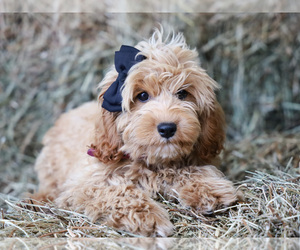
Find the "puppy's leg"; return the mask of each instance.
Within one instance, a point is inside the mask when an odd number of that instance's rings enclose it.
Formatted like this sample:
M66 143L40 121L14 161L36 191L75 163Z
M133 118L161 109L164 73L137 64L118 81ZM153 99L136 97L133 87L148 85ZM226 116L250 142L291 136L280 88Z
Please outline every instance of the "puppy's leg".
M215 209L228 206L233 203L237 200L237 194L232 182L225 179L222 173L213 166L202 166L204 167L190 168L192 171L188 174L178 176L174 184L174 189L176 190L178 197L180 201L183 205L197 209L200 212L204 214L209 214Z
M107 225L118 229L146 236L160 236L164 237L169 235L172 233L173 225L169 220L167 211L164 209L153 200L144 192L131 185L119 185L117 186L107 186L95 188L76 190L64 192L57 200L58 206L68 206L75 209L80 207L81 212L83 212L93 221L100 220L107 223ZM73 195L75 191L77 195Z

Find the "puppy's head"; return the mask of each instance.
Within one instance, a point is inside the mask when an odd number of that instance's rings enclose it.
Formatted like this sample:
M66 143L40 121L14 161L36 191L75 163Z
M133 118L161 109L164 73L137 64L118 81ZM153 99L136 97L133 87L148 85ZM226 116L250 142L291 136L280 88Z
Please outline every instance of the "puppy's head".
M146 59L132 66L122 88L122 112L110 112L102 108L96 131L95 156L104 162L115 162L121 160L124 155L129 155L132 160L141 160L149 164L167 164L171 162L181 162L182 160L199 163L209 163L219 154L222 149L225 135L224 130L224 115L216 99L214 90L218 88L218 84L208 76L199 65L197 52L188 48L182 35L173 36L168 42L163 42L161 31L156 31L148 42L140 42L136 47ZM99 98L101 104L103 101L103 95L118 75L113 68L106 76L100 85L102 89Z

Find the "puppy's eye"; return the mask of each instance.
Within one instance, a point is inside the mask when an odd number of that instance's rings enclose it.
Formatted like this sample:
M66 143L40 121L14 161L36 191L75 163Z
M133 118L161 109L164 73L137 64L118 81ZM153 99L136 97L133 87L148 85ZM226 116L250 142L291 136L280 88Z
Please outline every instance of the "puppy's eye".
M181 90L177 92L176 95L178 99L183 100L187 97L188 93L186 90Z
M149 94L146 92L141 92L141 93L137 95L138 100L140 100L142 102L147 102L145 101L149 100Z

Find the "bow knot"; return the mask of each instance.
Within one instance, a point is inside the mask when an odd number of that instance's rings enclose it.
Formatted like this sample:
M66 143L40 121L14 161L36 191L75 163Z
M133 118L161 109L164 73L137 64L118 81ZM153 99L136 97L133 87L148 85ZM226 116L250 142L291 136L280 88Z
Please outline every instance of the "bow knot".
M132 66L139 62L140 62L146 58L145 56L141 55L136 56L140 51L134 47L122 45L119 51L115 52L115 68L119 74L115 82L114 81L103 95L104 101L103 99L102 107L111 112L118 112L122 111L122 100L121 89L125 81L129 71Z
M122 71L120 72L119 73L119 77L118 77L120 81L124 82L126 79L128 74L126 73L128 72Z

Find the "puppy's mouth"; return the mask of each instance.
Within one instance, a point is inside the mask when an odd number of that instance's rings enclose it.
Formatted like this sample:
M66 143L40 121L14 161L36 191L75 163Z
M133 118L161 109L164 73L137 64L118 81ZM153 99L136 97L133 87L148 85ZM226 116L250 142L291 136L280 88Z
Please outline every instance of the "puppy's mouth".
M173 140L171 139L167 139L165 143L160 145L161 146L156 146L152 147L155 149L149 148L148 154L147 152L145 156L145 158L149 164L154 164L158 162L162 162L164 163L174 161L179 161L191 153L193 146L191 145L181 145L170 142Z
M191 153L194 144L190 143L179 142L174 138L167 138L169 139L163 138L159 143L155 143L146 145L137 145L134 149L125 145L121 148L125 155L130 155L130 158L134 160L144 161L148 164L154 164L167 163L177 161L179 161L184 158Z

